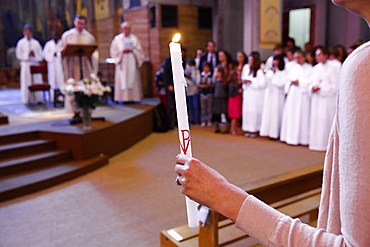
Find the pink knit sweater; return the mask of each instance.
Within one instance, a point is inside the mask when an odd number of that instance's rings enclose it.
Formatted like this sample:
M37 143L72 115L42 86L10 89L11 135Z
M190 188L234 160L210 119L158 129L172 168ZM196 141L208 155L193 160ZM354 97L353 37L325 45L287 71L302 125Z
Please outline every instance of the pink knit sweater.
M337 108L337 112L332 129L325 161L321 201L319 211L318 227L314 228L302 223L297 219L290 218L271 208L251 195L247 197L239 213L236 223L238 227L257 239L265 246L370 246L370 41L355 50L346 60L341 70Z

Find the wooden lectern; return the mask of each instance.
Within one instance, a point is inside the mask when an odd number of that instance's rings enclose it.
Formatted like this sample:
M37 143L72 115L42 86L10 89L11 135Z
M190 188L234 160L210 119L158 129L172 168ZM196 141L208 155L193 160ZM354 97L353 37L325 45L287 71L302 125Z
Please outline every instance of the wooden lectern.
M67 44L67 45L63 52L62 56L65 57L72 57L79 56L80 69L81 81L83 78L83 70L82 57L85 56L89 58L91 57L92 53L96 50L97 46L97 44ZM71 125L77 124L82 122L82 120L79 115L79 113L74 113L77 114L78 118L74 119L73 118L70 122ZM92 120L96 120L105 121L105 117L93 117Z
M82 57L85 56L89 58L91 57L92 53L96 50L97 46L97 44L67 44L63 52L63 57L70 57L79 56L80 70L81 79L83 79L83 70Z

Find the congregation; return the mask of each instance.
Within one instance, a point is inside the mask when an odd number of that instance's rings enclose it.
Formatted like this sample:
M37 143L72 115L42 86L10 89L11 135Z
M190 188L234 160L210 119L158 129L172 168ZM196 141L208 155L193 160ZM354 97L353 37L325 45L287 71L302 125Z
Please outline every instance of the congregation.
M233 59L229 52L221 49L217 51L215 42L211 40L206 43L206 49L198 48L194 58L186 59L186 49L182 47L183 64L187 89L187 101L190 124L199 124L203 128L213 126L215 133L229 133L233 135L253 138L260 136L284 142L290 145L303 145L314 151L326 151L331 127L334 119L340 69L343 62L352 51L363 43L359 40L347 49L342 45L338 44L329 48L319 45L313 47L310 43L306 43L304 49L296 46L294 38L289 38L284 46L278 43L272 50L272 54L266 61L262 61L259 51L251 51L248 56L244 51L238 51ZM170 58L166 58L156 76L157 90L163 106L166 111L167 128L173 129L176 125L175 107L171 66Z
M194 57L186 60L186 49L182 47L184 74L187 85L186 90L190 124L198 124L202 127L214 127L215 133L229 133L233 135L253 138L260 136L282 141L290 145L303 145L314 151L326 151L331 127L334 118L340 68L347 56L363 42L357 41L347 49L342 45L336 45L329 48L319 45L313 47L310 43L306 43L304 49L297 47L293 38L288 38L284 45L278 44L273 48L271 56L263 62L259 51L246 52L239 50L234 57L227 51L222 49L216 50L216 43L211 40L207 42L205 50L198 48ZM32 28L25 24L24 31L25 37L18 42L16 51L17 57L21 62L21 82L22 102L27 105L29 101L28 87L30 80L30 65L36 65L44 57L48 64L49 83L53 92L64 87L64 78L80 78L83 71L85 75L98 74L95 51L91 57L91 62L86 56L79 67L79 56L64 57L62 70L62 53L68 43L95 44L96 40L85 28L86 18L77 14L74 23L75 27L64 33L61 38L55 33L43 50L38 41L32 38ZM143 96L139 69L143 62L143 48L127 22L122 22L121 31L113 40L110 49L111 56L115 62L115 79L114 102L139 102ZM161 66L161 71L156 75L157 91L163 110L164 122L162 130L173 129L177 124L171 60L168 56ZM65 108L70 112L74 112L73 119L80 119L80 110L74 104L73 95L66 95Z

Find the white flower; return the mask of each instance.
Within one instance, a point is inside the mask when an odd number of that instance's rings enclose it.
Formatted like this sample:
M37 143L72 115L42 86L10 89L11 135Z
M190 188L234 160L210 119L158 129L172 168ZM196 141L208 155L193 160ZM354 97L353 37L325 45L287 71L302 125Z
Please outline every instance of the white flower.
M93 94L91 90L92 89L87 88L85 89L83 90L85 91L83 91L85 95L90 96Z
M83 84L79 84L75 85L75 86L74 90L77 91L84 91L86 88L85 84L81 83Z
M72 85L76 83L76 80L73 78L69 78L66 82L67 85Z
M111 88L108 86L104 86L96 75L92 73L89 78L84 78L80 80L76 81L75 79L71 78L67 80L65 90L70 95L74 95L76 101L77 107L88 107L95 108L99 101L99 96L103 96L105 92L112 92Z
M71 83L72 84L67 84L64 89L64 92L68 95L73 95L76 90L75 85Z
M102 94L103 96L103 92L102 92L97 84L98 83L92 83L90 87L92 94L96 94L101 96Z

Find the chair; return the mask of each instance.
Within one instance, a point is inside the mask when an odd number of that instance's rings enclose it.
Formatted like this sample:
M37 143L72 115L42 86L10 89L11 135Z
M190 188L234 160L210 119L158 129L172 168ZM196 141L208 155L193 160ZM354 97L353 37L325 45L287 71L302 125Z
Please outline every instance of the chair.
M38 65L30 66L31 78L31 84L28 88L30 93L29 103L33 102L31 101L31 97L34 103L36 99L35 94L35 92L42 91L43 93L43 97L45 102L47 102L46 99L45 95L47 92L48 96L48 100L50 101L50 86L47 81L47 72L48 74L47 68L47 64L42 64ZM36 74L42 74L42 83L38 84L34 83L33 80L33 75Z

